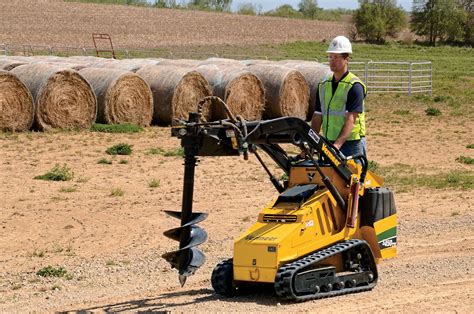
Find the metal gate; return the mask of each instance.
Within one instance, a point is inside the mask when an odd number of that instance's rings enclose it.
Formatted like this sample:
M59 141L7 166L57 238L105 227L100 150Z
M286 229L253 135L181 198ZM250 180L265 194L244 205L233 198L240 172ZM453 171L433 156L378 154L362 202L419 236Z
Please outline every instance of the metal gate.
M410 95L416 93L427 93L432 96L432 63L427 61L423 62L414 62L386 61L380 62L369 61L365 62L350 62L350 70L366 83L368 93L406 93Z

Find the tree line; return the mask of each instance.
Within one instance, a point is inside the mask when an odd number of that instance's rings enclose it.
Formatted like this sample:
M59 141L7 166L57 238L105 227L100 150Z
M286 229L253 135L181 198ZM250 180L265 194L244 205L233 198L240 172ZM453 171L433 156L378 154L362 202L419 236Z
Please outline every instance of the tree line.
M391 37L395 37L404 29L409 26L411 31L425 40L431 45L441 42L452 44L472 45L474 41L474 0L413 0L411 12L407 12L397 5L397 0L359 0L359 7L355 10L338 9L334 10L324 10L318 6L317 0L301 0L295 8L288 4L281 5L273 10L263 12L261 5L250 2L240 4L234 13L248 15L257 15L318 20L339 20L344 15L350 15L352 19L352 27L350 31L350 36L354 40L358 39L373 43L382 43ZM188 9L224 12L231 12L232 0L93 0L81 0L85 2L95 2L147 6L151 6L159 8Z

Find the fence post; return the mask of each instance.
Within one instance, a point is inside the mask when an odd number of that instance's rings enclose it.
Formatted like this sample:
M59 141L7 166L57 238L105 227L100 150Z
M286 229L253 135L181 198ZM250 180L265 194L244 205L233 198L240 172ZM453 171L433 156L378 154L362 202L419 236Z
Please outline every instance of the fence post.
M432 79L433 81L432 74L432 62L430 62L429 65L430 81L430 90L429 92L431 98L432 95Z
M412 92L412 62L410 62L409 65L409 78L408 91L408 95L411 96Z
M368 85L368 61L366 61L364 65L364 80L367 87Z

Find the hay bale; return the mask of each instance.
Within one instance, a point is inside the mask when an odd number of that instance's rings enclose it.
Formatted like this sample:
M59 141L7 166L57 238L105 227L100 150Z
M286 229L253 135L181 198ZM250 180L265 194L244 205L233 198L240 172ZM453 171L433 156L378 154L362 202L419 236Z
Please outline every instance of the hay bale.
M25 85L12 73L5 71L0 71L0 130L5 131L23 131L27 130L32 126L34 115L34 108L32 95Z
M198 102L204 97L212 95L211 87L205 78L198 72L184 67L157 65L159 66L147 66L143 67L137 72L150 86L153 93L154 107L153 123L161 125L170 125L175 118L187 120L190 111L196 111ZM206 119L210 119L210 108L205 105L203 115Z
M82 76L89 81L97 97L98 105L97 118L96 122L111 124L130 123L142 126L149 126L151 122L153 114L153 103L152 94L149 85L139 76L131 72L119 69L103 68L85 68L79 71Z
M309 86L310 90L309 105L307 117L306 116L307 121L311 120L315 109L316 97L316 93L318 88L318 84L326 77L332 73L329 66L316 62L309 61L287 60L282 60L277 63L293 69L294 69L300 72L305 78Z
M0 60L0 70L10 71L12 69L18 66L26 64L27 63L22 61L11 59L6 59L8 58L3 59L3 58L1 59Z
M159 63L159 61L152 59L125 59L121 60L111 59L103 59L101 60L97 60L96 62L92 62L88 63L89 68L90 67L104 68L119 69L128 71L136 73L141 67L147 65L155 65Z
M260 65L251 65L246 68L253 73L263 82L265 89L265 94L266 102L264 114L264 118L275 118L285 116L292 116L304 119L307 117L309 97L309 87L303 75L299 72L289 68L276 65L264 64Z
M213 94L219 97L225 101L234 116L240 115L247 120L261 120L265 104L265 96L263 84L258 77L240 66L236 67L229 63L224 62L219 65L215 65L207 64L196 67L196 70L202 74L213 87ZM220 106L216 106L212 108L212 119L215 120L228 118L224 109Z
M161 59L158 64L159 65L161 66L162 65L178 67L186 67L191 68L189 67L194 67L198 66L201 61L197 60L187 59Z
M89 128L95 120L97 107L97 103L96 98L89 83L80 75L76 71L64 67L59 64L48 64L34 63L16 67L10 71L24 82L33 96L35 106L34 111L35 112L34 127L40 130L46 130L52 128Z
M240 62L240 61L232 59L222 58L213 57L199 62L199 65L209 65L228 66L241 67L246 66Z

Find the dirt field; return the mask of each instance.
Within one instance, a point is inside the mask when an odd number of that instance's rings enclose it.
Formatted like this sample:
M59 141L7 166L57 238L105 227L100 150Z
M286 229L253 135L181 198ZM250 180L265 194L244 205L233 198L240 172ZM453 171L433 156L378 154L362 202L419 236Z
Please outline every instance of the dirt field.
M473 191L395 187L399 218L399 257L380 264L380 280L378 286L371 292L297 304L281 302L269 291L257 295L227 299L214 295L209 280L212 269L219 260L231 256L232 240L253 222L259 209L277 194L254 158L247 162L239 158L203 158L197 169L195 209L211 213L209 218L201 224L209 232L209 239L202 247L209 260L181 289L176 274L160 257L162 253L176 248L177 244L161 235L163 231L180 223L164 215L163 210L180 208L183 166L181 158L149 154L151 148L170 150L178 147L180 142L169 137L169 128L152 127L142 133L120 135L80 132L1 134L0 193L2 197L2 210L0 214L0 311L129 310L215 311L313 311L316 307L321 311L338 312L342 310L412 312L418 311L469 312L474 311L473 232ZM464 132L459 132L449 117L429 119L419 107L399 125L391 124L391 108L381 109L372 108L369 113L368 137L370 157L384 167L404 165L419 174L442 173L470 168L454 161L457 156L468 154L465 143L472 141L473 128L469 120L461 118ZM50 182L32 179L51 169L55 163L66 164L74 171L74 180L69 182ZM121 157L109 157L104 149L121 142L133 145L133 155ZM36 271L49 265L66 268L68 276L61 278L36 276ZM113 160L111 165L96 163L103 158ZM121 189L124 196L112 196L113 189ZM159 187L149 188L152 179L159 180ZM443 134L435 138L429 135L443 128ZM411 133L414 127L419 131L415 139ZM396 136L386 137L389 132Z
M87 47L93 47L91 33L110 33L117 48L144 48L222 45L255 45L265 43L278 43L299 40L316 40L329 39L339 34L346 33L346 24L338 22L327 22L233 15L181 10L156 9L125 6L86 4L80 3L66 3L59 1L14 0L0 2L0 44L19 45L33 45Z
M398 183L393 185L399 214L398 245L399 257L379 264L380 279L376 288L370 292L296 304L279 301L271 291L263 291L256 295L234 298L223 298L214 294L210 282L211 271L218 261L231 256L233 239L253 223L260 208L277 195L255 158L247 162L240 158L203 158L196 171L195 209L210 213L209 217L200 225L209 233L209 240L201 246L207 257L207 263L181 288L176 274L161 257L163 253L177 248L177 243L163 237L162 232L180 223L164 214L164 210L180 210L183 168L181 157L168 157L150 153L152 149L172 150L179 147L179 142L169 136L170 128L151 127L138 134L108 134L83 131L0 133L0 312L104 311L251 312L343 312L474 312L474 197L471 189L446 188L438 189ZM72 4L47 1L1 1L0 6L0 43L43 45L91 45L90 34L94 32L110 32L118 46L146 48L170 45L240 45L329 38L342 32L343 24L294 21L282 24L281 19L209 15L210 13ZM459 155L472 156L472 150L465 147L473 142L474 126L469 116L453 116L427 117L424 111L426 107L401 97L399 103L391 98L386 106L374 106L370 94L367 102L369 159L376 161L386 173L397 172L410 177L433 175L432 181L444 180L450 172L472 172L473 166L454 161ZM65 182L40 181L32 178L47 172L57 163L66 164L74 171L74 180ZM118 142L134 145L131 156L111 157L104 152ZM65 277L39 277L35 272L50 265L67 270ZM395 110L410 110L408 115L393 115ZM160 183L158 187L149 187L152 181ZM97 163L105 158L113 164Z

